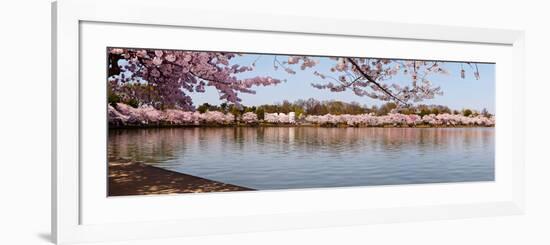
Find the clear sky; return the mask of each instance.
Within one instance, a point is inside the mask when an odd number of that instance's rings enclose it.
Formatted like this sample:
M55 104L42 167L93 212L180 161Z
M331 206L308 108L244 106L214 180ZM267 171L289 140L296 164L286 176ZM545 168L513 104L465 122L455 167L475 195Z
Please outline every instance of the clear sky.
M300 99L314 98L318 100L336 100L348 102L354 101L366 106L379 105L386 102L356 95L350 90L342 92L331 92L327 90L322 90L312 87L311 83L323 83L322 79L312 74L316 70L326 75L331 75L329 68L336 62L325 57L313 57L320 62L317 66L303 70L295 67L296 75L288 74L280 68L276 71L273 66L275 55L244 54L231 60L232 64L249 65L256 61L256 67L254 71L239 74L241 78L260 76L269 76L280 79L287 79L284 83L263 87L254 87L256 94L239 93L239 96L242 100L242 104L247 106L278 103L284 100L293 101ZM468 65L463 64L466 71L465 79L460 78L461 63L453 62L446 62L443 66L451 74L432 74L427 78L435 85L441 86L444 94L415 104L433 104L444 105L454 109L468 108L478 110L485 108L491 113L495 113L495 64L478 64L480 79L476 80ZM219 95L215 88L206 87L206 92L190 94L196 106L206 102L212 104L220 104ZM411 82L409 77L397 76L386 82L402 84ZM289 56L277 55L277 59L282 62L287 60Z

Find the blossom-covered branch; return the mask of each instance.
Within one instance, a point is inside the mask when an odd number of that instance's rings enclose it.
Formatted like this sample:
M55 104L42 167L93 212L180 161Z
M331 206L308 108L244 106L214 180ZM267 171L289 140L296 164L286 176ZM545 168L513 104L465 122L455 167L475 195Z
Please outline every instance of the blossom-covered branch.
M241 100L238 95L240 93L256 93L252 88L256 86L266 86L278 84L281 80L266 76L256 76L244 79L240 79L235 75L253 70L252 66L232 65L228 62L239 54L220 52L206 52L138 49L116 48L108 48L109 60L109 83L112 93L127 100L138 100L140 105L150 105L156 108L178 108L186 110L194 110L193 103L188 93L204 92L206 86L214 87L220 95L219 99L227 101L238 105Z
M342 92L349 89L355 94L359 96L366 96L374 99L386 101L393 101L403 105L410 104L410 102L418 102L428 99L432 99L437 95L442 95L444 91L438 86L434 86L428 78L432 74L449 74L443 67L444 62L436 61L402 60L397 60L370 58L334 57L330 59L335 61L334 65L330 68L331 72L337 75L337 78L317 71L312 73L325 82L319 83L312 83L312 86L319 89L327 89L333 92ZM290 56L289 61L285 63L290 65L295 64L301 64L300 68L303 69L313 67L317 64L308 57L302 56ZM471 63L466 63L473 69L475 68L474 77L479 80L479 72L476 64L474 68ZM462 65L461 73L461 77L465 78L465 71ZM398 83L394 82L399 74L402 81Z
M235 64L232 60L241 54L237 53L120 48L108 48L109 97L115 99L110 102L125 102L136 106L149 105L159 109L168 108L176 108L191 111L195 110L191 97L191 93L204 93L206 87L212 87L218 92L220 100L240 106L241 100L239 93L255 93L254 87L276 85L284 80L267 76L252 76L244 78L243 74L253 71L258 58L250 65ZM448 74L441 61L404 60L372 58L332 57L327 59L330 64L330 75L314 70L312 74L321 79L321 83L312 83L313 88L326 89L332 92L352 91L357 96L364 96L383 101L392 101L402 105L408 105L412 102L419 102L443 94L442 88L433 85L429 79L432 74ZM279 60L279 56L273 55L273 67L275 71L280 67L288 74L295 75L297 70L313 69L319 65L319 60L312 56L286 56L285 60ZM477 80L480 75L476 63L460 63L461 68L460 77L465 78L464 64L472 69Z

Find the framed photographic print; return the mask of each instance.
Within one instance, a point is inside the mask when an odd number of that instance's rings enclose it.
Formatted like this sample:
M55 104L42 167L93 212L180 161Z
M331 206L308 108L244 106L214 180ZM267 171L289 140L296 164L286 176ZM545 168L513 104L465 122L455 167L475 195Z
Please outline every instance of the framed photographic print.
M523 35L521 31L284 16L260 16L253 13L228 14L212 11L178 13L190 5L171 1L169 9L158 2L134 1L131 6L116 2L63 0L53 3L53 116L53 234L57 243L136 239L298 228L520 214L523 208ZM127 11L115 11L123 6Z
M346 57L153 49L108 47L107 109L108 131L108 196L291 189L482 181L494 181L495 63L394 59L390 58Z

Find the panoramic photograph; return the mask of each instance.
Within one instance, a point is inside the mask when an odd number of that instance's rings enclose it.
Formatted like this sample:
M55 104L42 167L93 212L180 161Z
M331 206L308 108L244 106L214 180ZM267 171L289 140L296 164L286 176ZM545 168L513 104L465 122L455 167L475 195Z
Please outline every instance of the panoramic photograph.
M234 52L108 47L106 51L107 71L106 87L108 196L303 189L312 188L333 188L440 183L495 181L495 63L481 62L403 59L388 57L346 57L293 54L244 53Z

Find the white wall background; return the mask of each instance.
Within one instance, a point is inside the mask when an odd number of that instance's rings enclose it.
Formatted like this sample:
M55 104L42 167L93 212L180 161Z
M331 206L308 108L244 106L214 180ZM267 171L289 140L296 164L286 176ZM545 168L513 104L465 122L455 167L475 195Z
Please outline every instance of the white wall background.
M220 8L228 11L243 9L269 13L347 18L484 27L526 29L527 44L527 214L522 216L489 218L368 226L344 227L308 230L283 231L150 241L120 243L116 244L354 244L550 244L550 161L548 156L549 120L550 69L548 65L550 53L550 19L543 1L496 1L462 0L451 1L431 0L354 1L350 0L327 1L291 0L253 1L210 1L198 1L206 8ZM0 48L2 56L0 60L0 104L1 108L0 125L0 244L48 244L50 225L50 25L50 0L3 1L0 10Z

